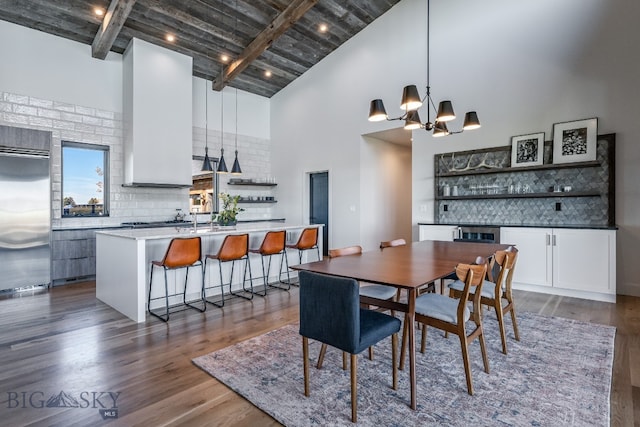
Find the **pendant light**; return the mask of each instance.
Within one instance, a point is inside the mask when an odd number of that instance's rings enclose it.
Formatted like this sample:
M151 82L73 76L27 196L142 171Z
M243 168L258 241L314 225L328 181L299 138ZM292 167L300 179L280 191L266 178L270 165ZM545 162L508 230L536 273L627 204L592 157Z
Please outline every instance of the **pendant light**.
M208 153L208 101L207 94L208 96L207 84L205 80L204 84L205 90L205 155L201 171L213 171Z
M238 92L237 88L235 89L236 95L236 104L235 106L236 110L235 141L235 158L232 169L231 173L235 175L239 175L242 174L242 171L239 164L238 157L237 141L238 137Z
M465 130L470 130L480 128L481 126L476 111L466 112L462 131L449 131L445 123L456 118L452 104L450 100L440 101L437 111L430 93L429 72L430 65L429 38L429 25L430 13L429 0L427 0L426 8L427 16L426 38L427 52L427 80L426 93L425 97L421 99L416 86L412 85L405 86L403 90L400 107L404 112L401 116L393 118L389 118L386 112L383 101L380 99L371 100L368 120L373 122L378 121L391 120L401 120L405 121L404 129L410 130L422 128L428 131L433 131L433 137L440 137L460 133ZM427 122L422 123L418 114L418 109L424 105L426 103ZM433 123L429 120L432 108L436 115Z
M221 155L218 163L218 167L216 172L219 174L223 174L228 172L226 164L224 158L224 106L223 97L224 91L220 91L221 97L221 130L220 134L221 148Z
M221 123L220 130L221 154L216 172L219 174L225 174L228 172L226 164L224 157L224 90L220 90L221 102ZM224 26L224 2L221 0L220 3L220 9L222 13L222 26ZM220 76L223 76L224 72L224 67L222 63L220 65ZM226 40L225 45L223 49L226 48Z
M238 90L236 87L235 92L235 153L235 159L232 167L231 174L238 175L242 174L242 172L238 159L237 138L238 140ZM234 33L237 39L238 13L238 1L236 0L235 5L235 17L236 15Z

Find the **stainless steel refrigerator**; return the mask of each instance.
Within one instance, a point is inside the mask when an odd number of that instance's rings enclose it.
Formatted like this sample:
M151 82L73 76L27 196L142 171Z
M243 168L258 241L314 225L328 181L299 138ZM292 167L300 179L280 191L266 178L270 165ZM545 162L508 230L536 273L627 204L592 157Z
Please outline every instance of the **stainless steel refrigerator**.
M51 213L50 194L50 170L48 157L23 154L16 150L11 153L0 152L0 290L37 285L47 285L51 283L50 238Z

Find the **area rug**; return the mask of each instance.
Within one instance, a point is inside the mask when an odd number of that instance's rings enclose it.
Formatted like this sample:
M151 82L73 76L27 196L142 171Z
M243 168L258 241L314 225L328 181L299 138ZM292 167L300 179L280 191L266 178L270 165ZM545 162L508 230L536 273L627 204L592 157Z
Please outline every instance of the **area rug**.
M484 320L491 374L484 373L478 340L469 347L475 394L471 397L467 393L459 340L455 337L445 338L437 329L428 329L426 354L416 353L418 381L417 410L411 411L408 367L399 373L398 391L391 390L391 339L381 341L375 348L373 361L368 360L366 351L358 357L358 424L384 426L448 425L453 426L609 426L609 408L615 328L565 319L520 312L518 319L521 341L515 341L511 324L507 322L509 355L502 354L497 322L488 313ZM302 345L297 325L293 324L193 360L195 364L286 426L327 426L350 425L350 387L349 370L343 371L341 352L329 348L322 370L317 370L313 359L310 369L310 397L305 397L303 391ZM316 359L320 344L313 341L310 346L310 358Z

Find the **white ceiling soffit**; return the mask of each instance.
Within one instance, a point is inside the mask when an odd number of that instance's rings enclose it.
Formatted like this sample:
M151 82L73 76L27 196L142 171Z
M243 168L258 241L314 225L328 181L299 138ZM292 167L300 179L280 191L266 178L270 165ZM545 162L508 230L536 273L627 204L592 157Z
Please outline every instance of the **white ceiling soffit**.
M369 137L379 139L387 142L410 147L411 145L412 131L406 130L402 127L396 128L365 134L362 136Z

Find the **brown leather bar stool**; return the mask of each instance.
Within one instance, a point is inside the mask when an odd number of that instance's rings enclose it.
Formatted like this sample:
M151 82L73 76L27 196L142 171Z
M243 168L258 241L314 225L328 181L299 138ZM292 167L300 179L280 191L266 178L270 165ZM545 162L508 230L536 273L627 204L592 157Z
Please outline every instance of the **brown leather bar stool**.
M201 255L201 241L200 237L194 237L190 238L172 238L164 257L161 261L151 261L151 267L148 300L147 308L150 314L166 322L169 320L170 308L176 307L175 305L170 307L168 298L180 295L179 293L169 294L168 288L167 271L185 268L186 270L184 288L182 294L182 305L195 309L201 312L206 311L206 305L204 295L204 272L202 268ZM186 301L186 296L189 268L199 266L202 275L201 294L201 300L203 304L202 310ZM165 292L163 297L158 297L152 298L154 267L162 267L164 271ZM151 310L151 301L165 299L165 315L159 314Z
M294 249L298 251L299 259L299 263L302 263L302 256L304 251L316 249L318 260L322 259L320 255L319 248L317 244L318 240L318 227L310 227L302 230L298 239L295 244L289 244L285 247L289 249ZM291 282L290 285L298 286L298 283Z
M219 307L223 307L225 302L224 291L224 282L222 268L222 263L227 262L231 262L231 271L228 284L230 295L237 296L250 300L253 298L253 286L251 268L248 256L248 250L249 234L241 234L237 235L227 235L224 240L217 254L213 255L207 254L205 258L204 274L206 275L208 260L217 260L219 265L221 298L218 302L206 298L206 290L215 286L205 287L205 301L210 303ZM235 261L245 261L242 286L245 294L232 291L232 285ZM246 278L247 268L249 271L250 291L246 289Z
M318 227L311 227L303 229L296 243L287 245L285 246L290 249L294 249L298 250L299 258L299 262L302 263L302 255L304 251L315 249L319 260L321 259L319 248L317 244L318 240Z
M286 231L270 231L266 233L261 245L258 249L250 249L250 253L261 254L261 262L264 284L264 293L255 292L259 295L266 296L269 287L285 290L290 290L290 279L288 263L285 246L286 244ZM281 255L278 279L279 283L287 287L269 283L269 279L271 263L271 259L273 255ZM287 281L282 281L283 263L286 263L286 269ZM265 272L265 257L268 257L267 267Z

